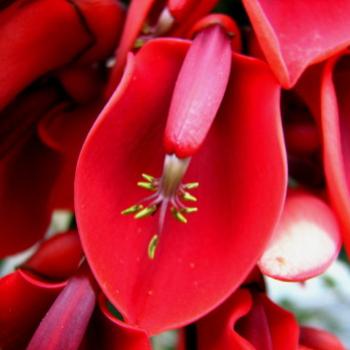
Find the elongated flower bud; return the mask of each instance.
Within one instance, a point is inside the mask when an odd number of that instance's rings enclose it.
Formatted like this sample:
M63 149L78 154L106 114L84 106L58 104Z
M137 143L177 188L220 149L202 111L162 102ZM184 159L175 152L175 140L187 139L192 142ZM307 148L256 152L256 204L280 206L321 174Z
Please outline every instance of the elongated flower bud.
M180 158L190 157L195 154L198 149L203 142L208 132L218 110L225 92L231 68L231 40L222 27L218 25L214 25L207 28L198 34L194 40L186 56L177 79L171 103L166 127L164 140L166 151L170 154L174 153Z

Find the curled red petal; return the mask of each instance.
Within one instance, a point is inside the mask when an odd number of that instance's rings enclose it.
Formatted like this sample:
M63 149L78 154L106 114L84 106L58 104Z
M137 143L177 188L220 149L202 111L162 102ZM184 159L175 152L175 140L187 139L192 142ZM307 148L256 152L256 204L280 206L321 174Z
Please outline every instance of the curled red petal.
M1 31L0 48L1 56L0 83L0 110L15 97L18 92L44 73L68 62L87 48L90 44L91 39L90 34L81 22L78 8L74 7L73 2L57 0L42 0L31 2L22 0L15 3L0 14Z
M336 57L328 62L324 69L322 76L321 91L321 99L320 103L321 109L320 118L322 130L324 167L329 195L333 206L340 220L345 247L349 253L350 251L350 170L349 166L350 162L350 149L349 136L350 130L349 126L350 108L348 96L349 91L350 73L350 56L346 53L344 56Z
M311 327L301 327L300 332L300 344L307 347L307 349L320 350L345 350L345 348L336 336L331 333L327 331Z
M237 291L225 302L212 312L197 322L199 348L205 350L215 349L219 350L234 349L240 350L267 349L278 349L293 350L297 347L299 335L299 328L294 316L289 312L283 309L269 300L265 294L252 291L242 288Z
M296 191L288 194L283 213L281 218L275 230L274 236L265 251L259 262L259 267L263 273L274 278L283 280L292 281L305 280L316 276L324 272L337 257L341 244L340 232L338 223L332 210L324 201L317 197L306 192ZM311 247L317 247L317 249L311 249Z
M141 173L156 174L161 171L163 162L162 137L174 84L189 44L183 41L162 39L153 41L145 45L130 64L122 84L99 117L85 143L78 163L76 179L76 213L83 246L92 269L105 294L123 315L126 321L153 334L191 322L219 304L240 284L251 269L269 239L280 212L285 193L286 179L285 159L278 105L280 88L266 65L259 61L241 56L233 56L236 69L232 72L226 98L202 148L192 160L185 180L198 180L200 185L197 190L199 211L190 217L187 226L167 218L154 261L147 256L147 247L157 228L157 215L141 220L120 215L121 211L142 198L144 192L135 185Z
M32 256L23 264L22 268L28 269L35 272L35 273L50 279L54 279L63 280L68 278L74 274L77 270L80 262L82 260L83 254L78 235L76 231L72 231L56 235L48 240L43 242L33 256Z
M151 343L145 331L129 325L117 318L109 309L107 305L108 302L101 292L98 298L98 308L96 308L93 321L89 326L82 349L84 350L100 348L104 349L133 350L151 350Z
M290 0L273 2L268 0L242 0L249 16L261 47L269 64L283 86L288 87L293 86L306 68L313 63L318 62L347 47L350 43L350 35L348 30L350 3L346 0L338 0L330 6L327 2L315 0L306 1L300 0L295 1Z
M60 291L64 288L65 283L50 283L45 281L26 271L18 270L17 271L0 279L0 347L5 350L14 349L12 350L23 348L31 337L40 321Z
M59 350L74 350L78 348L83 338L86 329L95 306L95 302L96 298L93 284L87 268L83 266L78 274L69 280L67 284L55 301L48 312L42 320L39 326L33 336L27 348L29 350L42 350L46 349Z

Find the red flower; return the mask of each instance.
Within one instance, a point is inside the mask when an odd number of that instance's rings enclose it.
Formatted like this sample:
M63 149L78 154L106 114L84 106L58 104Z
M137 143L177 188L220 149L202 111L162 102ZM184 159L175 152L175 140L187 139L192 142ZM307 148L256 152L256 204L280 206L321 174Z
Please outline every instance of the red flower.
M145 333L127 325L115 317L108 308L108 302L98 289L86 265L81 266L77 273L78 265L82 257L82 253L76 231L55 236L42 244L34 256L18 270L0 280L0 347L5 350L23 348L27 345L27 349L95 349L99 347L103 349L110 348L144 350L150 350L149 341Z
M183 130L171 139L167 130L165 135L167 151L175 152L175 158L193 156L190 164L180 160L186 171L184 181L198 181L200 185L195 191L198 198L198 211L190 217L186 226L172 219L166 219L154 258L154 239L158 224L158 214L143 220L136 220L120 215L121 211L142 198L142 191L135 186L141 173L154 174L161 172L165 152L162 143L168 110L176 79L189 45L187 41L165 39L153 41L143 47L135 57L130 55L124 76L117 90L93 127L82 151L77 170L76 183L76 212L83 246L92 269L103 291L123 315L128 323L142 328L151 334L191 322L219 304L239 285L257 260L269 239L281 209L285 191L286 177L279 111L279 87L266 65L257 60L233 54L232 69L224 100L204 142L197 143L193 151L179 135L183 135L186 141L191 135L202 140L209 128L205 113L199 121L177 114L174 120L168 119L172 130ZM210 70L205 72L206 84L213 82L214 90L219 79ZM143 186L152 189L158 185L146 174ZM183 89L177 107L186 106L186 96ZM152 213L158 208L149 208L137 217ZM128 209L140 212L139 206ZM207 102L198 98L199 105ZM174 210L179 221L184 221Z
M75 3L63 0L43 0L28 2L20 0L9 4L0 13L0 27L2 35L0 39L1 62L0 77L0 136L0 218L2 225L0 240L0 258L27 248L43 236L48 227L52 211L57 208L73 209L73 180L77 157L86 134L104 103L100 97L104 83L99 62L108 58L117 42L124 13L119 3L109 0L94 2L79 1Z

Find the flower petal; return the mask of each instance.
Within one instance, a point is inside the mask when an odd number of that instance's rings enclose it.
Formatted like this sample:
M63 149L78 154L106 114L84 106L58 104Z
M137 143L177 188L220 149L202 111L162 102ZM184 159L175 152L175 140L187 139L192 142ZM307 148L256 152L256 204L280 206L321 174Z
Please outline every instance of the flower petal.
M339 252L341 244L339 226L334 214L330 207L323 201L315 196L304 192L293 192L288 195L282 216L279 223L276 228L274 236L259 262L259 267L263 273L273 278L290 281L294 281L303 280L314 277L324 272L336 258Z
M283 86L288 87L293 86L304 70L313 63L318 62L347 47L350 43L350 36L348 28L350 9L350 2L346 0L338 0L330 5L327 1L310 0L306 1L298 0L271 1L266 0L242 0L252 23L261 47L269 64Z
M83 246L95 276L108 298L124 316L127 322L146 330L151 334L188 323L212 309L231 293L250 271L269 238L281 210L286 184L286 173L279 110L279 87L266 65L255 60L236 55L233 63L236 67L231 76L226 98L202 148L192 160L187 176L190 181L199 180L200 186L196 190L199 200L199 211L191 216L187 226L167 218L154 261L147 256L147 246L157 227L157 215L139 221L120 215L121 211L141 199L144 192L135 186L140 173L156 174L161 171L164 154L162 142L167 113L175 81L188 46L187 42L163 39L150 42L136 56L131 79L129 74L98 119L88 137L79 159L76 180L76 213Z
M24 348L40 321L60 291L64 287L65 283L49 283L42 280L30 273L18 269L17 271L0 279L0 347L4 349L17 349Z
M44 349L61 350L73 350L77 349L82 340L94 308L96 298L93 283L90 279L89 272L85 265L83 266L78 274L69 280L67 284L55 301L48 312L42 320L27 348L29 350L39 350Z
M83 254L78 234L74 231L69 231L69 232L58 234L48 240L43 242L33 256L20 267L33 271L37 274L44 276L50 279L54 279L63 280L68 278L77 271L80 261L82 260Z

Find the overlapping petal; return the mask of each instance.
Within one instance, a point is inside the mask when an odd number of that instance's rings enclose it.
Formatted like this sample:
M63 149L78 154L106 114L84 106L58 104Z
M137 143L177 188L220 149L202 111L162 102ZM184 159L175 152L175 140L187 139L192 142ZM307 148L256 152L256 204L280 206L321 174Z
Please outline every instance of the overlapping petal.
M271 1L267 0L242 0L249 16L262 50L272 69L284 87L289 87L293 86L306 68L313 63L319 62L347 47L350 43L350 35L348 30L350 3L346 0L338 0L330 5L327 1L309 0L310 1L297 0Z
M0 109L7 105L20 91L43 74L79 58L89 62L103 58L111 52L118 38L123 12L118 2L108 0L96 2L86 1L81 1L77 3L63 0L42 0L31 2L21 0L15 2L0 13L1 38L0 43L1 60L0 79Z
M52 283L45 281L30 273L22 270L17 271L5 277L0 280L0 344L1 348L6 350L23 348L29 340L38 324L49 308L51 304L64 286L65 282L57 283Z
M198 345L200 350L210 350L214 349L221 350L231 349L244 350L271 350L276 349L293 350L297 348L299 333L299 327L293 315L289 312L283 309L269 300L264 293L252 291L242 288L235 293L224 303L218 308L198 322Z
M259 262L260 269L265 274L278 279L293 281L304 280L323 273L336 258L339 252L341 244L341 240L339 226L335 216L331 208L321 199L306 192L300 191L293 191L288 194L282 216L276 228L274 236L265 251Z
M199 211L191 216L187 226L167 218L154 261L147 256L147 246L156 229L157 218L153 217L138 221L120 215L121 210L138 201L144 194L135 185L141 173L159 174L161 170L164 154L162 139L171 96L176 78L189 43L177 40L164 40L152 41L144 47L135 58L131 56L122 82L90 133L79 159L76 181L76 212L83 245L93 272L106 295L122 314L128 323L139 326L152 334L190 322L216 306L234 290L248 273L266 244L281 210L286 182L285 157L283 151L278 103L279 99L279 86L263 62L236 55L233 59L233 70L228 87L227 96L202 148L193 159L184 180L199 181L200 186L197 190Z

